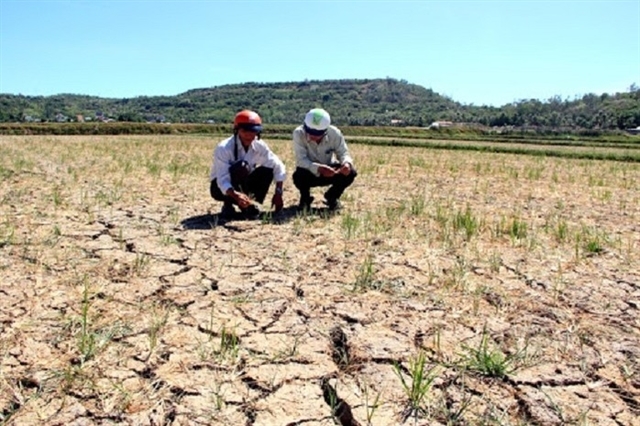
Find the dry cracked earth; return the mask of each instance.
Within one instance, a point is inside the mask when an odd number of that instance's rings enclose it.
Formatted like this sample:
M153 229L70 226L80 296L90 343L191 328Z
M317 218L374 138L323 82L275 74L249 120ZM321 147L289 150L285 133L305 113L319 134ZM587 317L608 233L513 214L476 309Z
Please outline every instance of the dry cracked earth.
M219 204L208 197L208 166L216 138L187 136L0 137L0 424L13 425L564 425L640 425L640 165L627 163L351 145L360 176L343 197L344 210L330 215L318 200L307 214L296 213L297 194L290 180L285 183L285 211L277 217L266 212L260 220L218 221ZM291 146L285 141L268 141L293 172Z

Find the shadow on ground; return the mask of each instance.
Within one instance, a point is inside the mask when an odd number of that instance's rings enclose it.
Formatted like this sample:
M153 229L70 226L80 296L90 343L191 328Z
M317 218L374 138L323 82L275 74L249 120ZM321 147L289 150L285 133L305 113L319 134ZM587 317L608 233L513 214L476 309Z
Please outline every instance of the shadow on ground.
M184 230L207 230L220 226L231 229L240 231L242 230L230 224L233 222L258 222L274 224L284 224L296 217L313 216L328 218L336 214L336 211L332 211L327 208L312 208L308 210L300 211L297 206L293 206L285 208L276 214L271 212L262 212L257 219L247 219L241 212L236 212L234 216L230 218L223 218L218 214L208 213L185 218L180 222Z

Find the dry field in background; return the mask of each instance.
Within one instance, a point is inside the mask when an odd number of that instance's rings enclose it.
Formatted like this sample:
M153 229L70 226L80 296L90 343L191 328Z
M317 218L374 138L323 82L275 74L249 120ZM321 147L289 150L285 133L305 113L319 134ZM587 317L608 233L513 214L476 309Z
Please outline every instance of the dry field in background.
M217 224L219 205L208 195L208 171L212 149L219 139L188 136L0 137L0 424L15 425L400 425L639 425L640 409L640 164L351 145L360 176L343 197L344 211L328 216L320 207L309 215L297 215L291 207L299 200L290 178L294 165L289 142L270 142L288 166L283 217Z

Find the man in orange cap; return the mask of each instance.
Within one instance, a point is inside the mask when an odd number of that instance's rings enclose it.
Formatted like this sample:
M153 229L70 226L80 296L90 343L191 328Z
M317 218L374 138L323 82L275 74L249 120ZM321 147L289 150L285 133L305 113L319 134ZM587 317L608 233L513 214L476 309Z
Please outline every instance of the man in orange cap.
M245 218L250 219L255 219L259 217L260 211L255 202L262 204L272 181L275 181L275 191L271 202L277 213L283 208L283 185L286 175L286 170L283 163L279 158L260 137L262 129L262 119L255 111L244 110L237 113L234 120L234 134L218 144L213 153L213 160L210 176L210 194L216 200L224 202L220 215L222 219L231 219L235 213L234 204L239 206Z

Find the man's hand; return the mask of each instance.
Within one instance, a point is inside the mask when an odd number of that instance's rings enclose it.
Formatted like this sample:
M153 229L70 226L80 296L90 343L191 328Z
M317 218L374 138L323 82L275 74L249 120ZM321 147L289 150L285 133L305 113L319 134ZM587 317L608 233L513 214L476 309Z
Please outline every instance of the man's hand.
M351 164L349 163L344 163L340 168L338 171L341 175L348 176L351 172L352 171Z
M281 211L283 207L283 198L281 193L275 193L272 198L272 208L273 206L276 213L277 213Z
M321 177L331 177L335 176L337 172L332 168L329 166L325 165L322 165L318 166L318 171Z
M238 206L242 209L244 209L248 207L252 204L252 200L245 194L244 193L233 190L230 195L237 202Z

